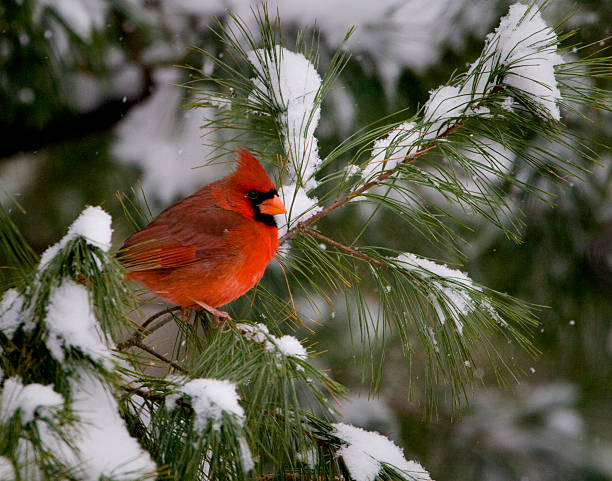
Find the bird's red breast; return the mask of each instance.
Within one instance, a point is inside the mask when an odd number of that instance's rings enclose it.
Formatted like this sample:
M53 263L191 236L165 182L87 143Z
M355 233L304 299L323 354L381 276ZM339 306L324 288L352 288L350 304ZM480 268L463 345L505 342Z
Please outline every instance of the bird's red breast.
M178 202L165 210L145 228L128 238L117 256L129 272L129 278L140 281L150 290L169 302L186 307L196 307L198 301L216 307L226 304L250 290L262 277L266 267L278 249L278 232L273 215L284 213L285 209L272 182L259 162L247 150L239 149L238 154L238 167L232 174L203 188L194 194Z

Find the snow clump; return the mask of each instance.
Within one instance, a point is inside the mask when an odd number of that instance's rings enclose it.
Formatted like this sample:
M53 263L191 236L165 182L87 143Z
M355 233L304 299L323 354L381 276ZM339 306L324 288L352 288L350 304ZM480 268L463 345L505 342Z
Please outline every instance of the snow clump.
M300 359L305 359L309 356L307 351L297 338L289 335L285 335L279 338L269 333L268 329L264 324L258 323L254 325L239 323L236 327L244 334L246 338L253 341L264 345L267 351L277 351L285 357L294 357Z
M39 267L44 268L54 256L71 240L79 236L84 238L89 244L102 250L108 252L111 246L112 229L111 224L112 220L111 216L98 206L94 207L90 206L85 209L73 223L68 230L67 234L57 243L47 248L41 257Z
M20 411L22 423L25 424L34 420L36 411L40 408L61 407L64 401L63 397L53 389L51 385L46 386L36 383L29 384L24 386L20 379L16 377L12 377L5 380L3 388L1 392L0 407L0 421L4 424L18 411Z
M418 462L406 460L402 450L389 439L375 432L368 431L348 424L340 423L331 424L336 430L333 434L346 443L338 450L336 455L342 458L352 478L356 481L374 481L385 464L400 473L406 475L408 479L419 481L432 481L429 474Z
M315 213L320 210L315 199L307 194L318 186L314 175L321 163L318 148L318 140L314 134L320 120L320 107L317 96L321 86L321 78L313 64L301 54L276 46L272 52L261 49L250 51L248 57L258 76L252 79L254 88L249 98L253 103L265 103L270 98L281 111L280 122L283 133L285 151L289 154L290 165L292 169L288 172L289 182L279 188L284 203L288 210L287 218L296 218L307 212Z
M234 384L226 380L197 378L186 383L178 388L181 394L174 394L167 397L166 405L167 409L174 409L178 400L182 394L188 395L191 399L191 405L195 414L194 425L196 430L203 431L207 426L209 421L212 421L214 429L218 430L221 426L223 413L236 416L240 423L242 423L244 416L243 408L238 404L239 398Z

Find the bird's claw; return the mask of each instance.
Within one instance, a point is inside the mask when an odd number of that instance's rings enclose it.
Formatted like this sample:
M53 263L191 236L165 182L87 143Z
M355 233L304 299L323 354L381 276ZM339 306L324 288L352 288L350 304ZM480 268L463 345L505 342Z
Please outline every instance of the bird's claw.
M203 302L199 301L193 301L198 305L210 313L214 317L216 326L218 328L224 326L227 322L232 320L231 316L227 312L219 310ZM222 330L223 333L228 331Z

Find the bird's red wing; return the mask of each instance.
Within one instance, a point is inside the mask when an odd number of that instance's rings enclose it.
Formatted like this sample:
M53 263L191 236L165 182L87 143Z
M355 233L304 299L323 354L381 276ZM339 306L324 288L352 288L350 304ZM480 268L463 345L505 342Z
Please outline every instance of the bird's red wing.
M193 213L187 217L179 214L167 211L147 227L128 238L123 247L118 254L118 258L129 271L142 271L181 267L200 261L218 259L232 255L232 251L228 248L229 242L229 237L242 220L240 216L233 212L217 208L212 208Z

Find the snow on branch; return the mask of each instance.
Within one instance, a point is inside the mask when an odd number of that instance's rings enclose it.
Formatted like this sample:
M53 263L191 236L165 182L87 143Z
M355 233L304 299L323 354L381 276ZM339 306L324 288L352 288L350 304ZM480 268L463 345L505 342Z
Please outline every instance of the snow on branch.
M378 139L374 142L371 158L361 173L363 178L367 178L384 170L389 170L393 169L409 155L417 149L416 144L420 137L420 132L416 127L416 123L412 122L404 122L385 136ZM354 166L350 165L351 171L355 173L352 169Z
M443 300L445 310L454 322L460 335L463 330L463 323L462 318L475 311L480 307L499 322L503 322L488 301L484 299L479 299L477 304L471 293L482 292L481 288L475 285L470 277L462 271L450 268L446 265L437 263L417 256L411 253L403 253L396 258L397 265L431 281L440 296L429 296L434 307L439 321L444 324L447 317L444 313L439 299Z
M24 386L20 379L16 377L12 377L5 380L3 388L0 392L0 424L4 424L15 414L19 412L21 416L21 420L23 424L33 421L36 413L39 408L54 408L61 407L64 402L63 397L53 389L51 385L43 385L35 383L29 384Z
M0 479L8 481L12 481L16 479L15 471L12 464L10 460L4 456L0 456Z
M508 14L502 18L499 25L493 33L489 34L482 55L471 65L461 90L461 94L469 94L473 97L481 97L491 92L496 86L496 74L500 72L502 84L521 90L542 108L542 112L559 121L560 113L557 103L562 99L555 76L555 66L565 63L557 51L558 40L554 29L548 26L543 19L540 10L518 3L510 6Z
M418 462L406 460L402 450L389 439L375 432L368 431L345 423L336 423L331 425L336 429L332 434L339 438L344 443L338 450L336 455L342 458L352 478L356 481L374 481L385 467L389 467L402 476L407 480L416 481L432 481L429 474Z
M29 317L23 311L24 298L16 289L12 288L4 292L0 305L0 331L9 338L12 338L16 330L22 325L25 331L30 331L35 325Z
M286 357L292 357L300 359L305 359L309 356L307 351L296 337L289 335L285 335L280 338L269 333L268 329L264 324L258 323L254 325L242 323L235 325L245 336L248 339L258 343L263 344L267 351L275 351Z
M563 60L557 52L557 37L553 29L546 25L539 10L518 3L511 6L508 14L502 18L498 27L488 35L483 51L457 85L444 85L430 91L430 96L423 109L422 119L418 123L406 122L375 141L370 159L361 172L363 179L386 170L393 170L400 163L423 147L445 135L445 133L465 119L472 116L491 117L490 110L487 106L488 96L502 89L508 93L500 107L504 111L512 111L513 102L512 91L505 88L510 87L519 91L538 107L538 116L560 120L559 103L561 96L555 76L555 66L562 64Z
M151 457L130 434L124 421L119 414L119 406L112 393L110 372L116 369L113 356L96 315L92 300L97 296L99 310L109 309L101 303L120 303L112 294L118 292L108 288L114 281L97 277L103 265L110 268L104 257L109 249L112 235L111 217L99 207L87 207L70 227L66 236L44 253L32 284L21 294L14 290L8 291L2 299L0 324L5 334L12 334L21 323L41 323L42 335L31 341L42 340L48 349L38 349L51 362L57 361L56 368L61 369L68 382L60 386L67 392L68 407L75 416L66 428L48 425L44 422L36 424L41 447L63 465L75 467L79 480L96 481L101 478L128 480L141 479L152 474L157 468ZM12 378L5 381L2 395L0 419L18 409L22 412L22 424L31 421L37 408L41 406L58 406L64 403L64 398L50 387L37 384L22 386L20 381ZM84 238L89 251L98 251L93 257L86 253L75 262L72 257L64 256L75 238ZM33 448L26 452L21 452L18 465L31 466L38 470L36 458L39 447ZM85 276L85 284L74 282L80 276ZM73 350L79 351L81 355L69 356ZM95 365L81 358L88 357ZM35 479L31 476L21 476L25 479Z
M173 394L167 397L166 406L168 410L174 409L179 398L183 395L189 396L191 400L191 406L195 412L194 426L197 431L204 431L210 421L214 429L219 430L221 426L223 413L234 416L241 425L244 418L244 412L242 407L238 404L239 398L236 388L236 385L226 380L198 378L190 381L179 387L178 390L181 394Z
M319 209L311 191L317 187L314 175L321 163L318 148L318 141L314 134L320 118L320 105L319 92L321 88L321 79L313 64L305 56L277 45L272 51L261 49L250 51L247 56L257 75L253 80L254 88L248 99L256 103L272 104L280 111L279 120L285 150L288 154L291 168L287 175L287 181L280 189L283 200L289 211L288 218L296 218L306 212L316 213Z
M91 245L101 249L105 252L109 251L111 245L112 229L111 224L112 220L109 214L104 211L101 207L97 206L94 207L90 206L85 209L73 223L68 230L67 234L57 243L46 250L41 256L40 265L41 268L47 265L52 258L71 240L77 237L82 237Z
M138 441L130 435L124 421L119 414L119 408L117 402L101 381L81 370L78 377L71 380L72 400L71 408L78 416L80 421L78 435L73 441L82 462L83 480L97 481L102 477L127 481L140 479L154 472L158 468L149 453L141 447ZM57 446L59 458L65 451L61 446Z
M53 288L51 293L45 322L48 332L46 344L50 352L61 363L65 357L64 351L75 347L93 360L107 363L112 357L92 308L87 289L82 285L76 283L70 279L64 279L61 285Z

